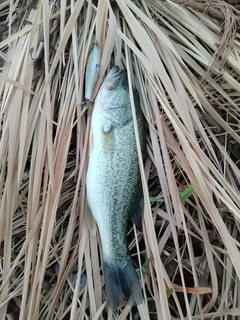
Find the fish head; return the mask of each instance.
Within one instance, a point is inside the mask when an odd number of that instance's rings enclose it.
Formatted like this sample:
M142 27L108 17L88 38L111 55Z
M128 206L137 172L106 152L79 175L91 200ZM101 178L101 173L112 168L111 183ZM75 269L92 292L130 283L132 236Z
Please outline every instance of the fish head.
M128 80L126 72L115 65L115 66L111 68L101 87L97 98L95 104L97 111L101 113L101 115L105 122L109 124L108 127L113 129L120 128L124 126L132 120L132 112L130 98Z

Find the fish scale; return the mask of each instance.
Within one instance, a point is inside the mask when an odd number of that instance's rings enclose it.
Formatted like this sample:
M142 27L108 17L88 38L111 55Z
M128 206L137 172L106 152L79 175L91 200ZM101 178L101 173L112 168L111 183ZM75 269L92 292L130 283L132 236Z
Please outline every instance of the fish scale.
M129 141L129 144L122 143L121 139L116 139L115 144L116 145L114 155L111 159L107 158L105 163L99 162L99 167L95 168L99 173L101 181L99 193L101 198L99 200L100 212L113 212L117 213L117 218L120 220L118 224L115 224L116 214L103 215L97 218L100 233L104 233L101 236L104 255L114 259L119 259L118 254L120 247L125 243L128 214L131 210L131 199L138 197L138 190L141 183L140 176L136 178L136 172L131 164L138 160L137 152L128 146L131 145L130 139L123 142ZM130 138L133 123L124 127L124 134ZM111 243L109 252L105 252L105 242ZM101 190L108 185L107 194L101 195ZM121 237L119 242L117 242L116 235ZM125 171L121 170L123 164L125 167ZM111 183L113 179L117 179L115 183ZM129 159L129 160L126 164L125 157ZM122 201L118 201L121 195ZM128 187L131 184L134 188ZM107 176L105 169L107 166ZM115 250L117 254L112 254ZM108 226L110 230L106 230ZM107 234L107 237L103 236Z
M102 85L96 99L91 124L89 162L87 176L87 201L92 215L97 223L101 241L104 262L103 267L106 291L108 301L111 307L115 310L123 301L127 301L130 297L130 304L139 304L142 300L142 296L140 286L128 251L127 240L127 229L128 221L136 213L134 212L142 196L141 180L138 155L129 92L126 73L115 66L110 71ZM143 155L145 153L145 135L143 115L139 106L139 101L135 99L136 112L140 141Z

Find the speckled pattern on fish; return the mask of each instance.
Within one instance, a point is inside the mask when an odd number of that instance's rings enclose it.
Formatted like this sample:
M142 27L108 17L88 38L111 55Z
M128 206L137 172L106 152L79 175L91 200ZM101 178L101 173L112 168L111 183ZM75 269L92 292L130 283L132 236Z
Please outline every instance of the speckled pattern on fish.
M139 304L142 300L142 296L140 286L130 257L128 252L127 239L127 227L128 221L134 215L139 213L138 205L142 196L141 180L135 134L126 72L114 66L110 71L102 85L96 99L92 116L90 139L89 158L89 163L87 175L87 199L90 210L97 223L100 235L104 262L104 269L105 285L108 302L114 310L124 301L126 301L131 297L129 304ZM135 100L135 104L139 135L141 145L142 153L145 154L145 140L144 119L139 105L139 101L136 95Z

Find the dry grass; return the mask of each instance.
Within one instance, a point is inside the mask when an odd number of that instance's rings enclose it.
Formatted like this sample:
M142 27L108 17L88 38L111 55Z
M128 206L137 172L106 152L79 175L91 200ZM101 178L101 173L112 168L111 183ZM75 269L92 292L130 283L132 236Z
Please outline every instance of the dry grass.
M240 179L240 134L240 75L239 11L219 0L197 2L184 0L170 1L151 0L135 1L126 0L108 1L38 1L4 1L0 2L0 65L1 127L0 154L0 242L0 319L38 320L72 319L240 319L240 235L239 231L240 205L239 189ZM132 228L129 232L130 251L137 266L147 263L141 268L144 303L131 309L128 305L114 313L106 306L98 239L89 234L84 219L85 197L85 182L88 153L88 139L91 105L83 105L85 67L90 48L96 36L101 49L100 75L93 94L93 99L111 62L127 68L129 79L138 90L148 126L148 159L144 168L141 162L145 207L142 233ZM196 188L184 201L180 201L179 193L192 184Z

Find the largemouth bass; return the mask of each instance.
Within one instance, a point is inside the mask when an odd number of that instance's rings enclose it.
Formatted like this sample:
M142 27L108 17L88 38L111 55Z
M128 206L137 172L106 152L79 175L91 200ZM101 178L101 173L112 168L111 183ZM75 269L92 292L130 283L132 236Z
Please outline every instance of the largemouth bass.
M114 66L109 72L100 89L95 101L91 124L90 139L89 161L86 184L87 188L87 202L92 215L98 226L101 241L103 258L103 269L107 299L112 309L116 309L125 301L132 305L142 303L142 293L128 249L127 242L127 230L128 220L141 222L141 214L139 204L142 197L142 190L138 155L132 114L127 76L126 72ZM143 156L145 153L145 139L144 120L136 95L135 104L139 136ZM92 220L88 218L89 224L93 226Z

